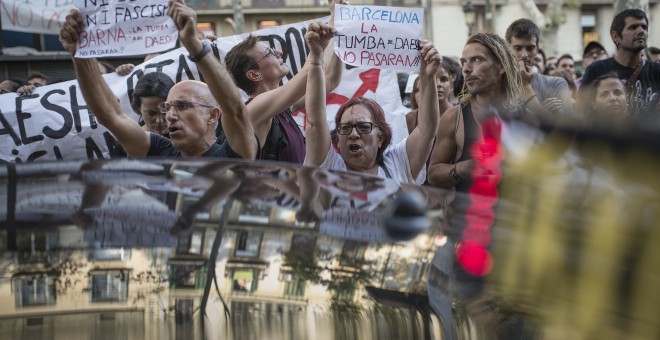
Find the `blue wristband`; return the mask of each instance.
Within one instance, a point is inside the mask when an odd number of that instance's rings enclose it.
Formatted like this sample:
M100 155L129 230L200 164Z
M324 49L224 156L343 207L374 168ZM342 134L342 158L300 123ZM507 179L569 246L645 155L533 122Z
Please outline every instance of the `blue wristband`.
M194 56L188 55L189 60L193 61L191 62L196 62L200 61L203 57L211 51L211 47L209 43L205 41L204 40L202 50L196 55Z

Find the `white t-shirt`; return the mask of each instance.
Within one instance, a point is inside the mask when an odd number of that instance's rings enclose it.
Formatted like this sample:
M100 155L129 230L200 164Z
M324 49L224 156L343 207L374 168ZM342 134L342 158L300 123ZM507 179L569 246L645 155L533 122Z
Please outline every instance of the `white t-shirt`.
M425 182L426 176L426 168L424 166L415 180L412 174L406 147L407 136L394 146L390 147L383 154L384 166L388 171L390 176L388 176L383 167L378 166L378 176L384 178L390 178L400 183L412 183L421 185ZM322 168L347 171L346 165L342 157L331 146L328 151L323 163L318 167ZM306 158L304 164L308 165Z

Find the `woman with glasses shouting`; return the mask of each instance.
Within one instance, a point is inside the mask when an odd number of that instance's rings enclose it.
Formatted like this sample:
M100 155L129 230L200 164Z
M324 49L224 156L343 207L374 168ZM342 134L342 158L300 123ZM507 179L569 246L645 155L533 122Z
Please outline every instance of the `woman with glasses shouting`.
M420 81L421 100L419 104L418 113L419 124L408 137L389 149L393 131L385 120L384 113L380 105L373 100L361 97L353 98L340 107L335 117L336 131L338 135L336 146L337 152L331 147L331 138L326 118L325 89L321 39L334 33L317 24L311 23L305 36L310 51L307 62L311 65L307 81L306 99L307 119L305 132L307 137L305 164L340 170L351 170L394 179L400 182L422 184L425 180L425 163L430 154L439 119L438 95L436 89L435 78L442 59L433 45L428 42L421 42Z

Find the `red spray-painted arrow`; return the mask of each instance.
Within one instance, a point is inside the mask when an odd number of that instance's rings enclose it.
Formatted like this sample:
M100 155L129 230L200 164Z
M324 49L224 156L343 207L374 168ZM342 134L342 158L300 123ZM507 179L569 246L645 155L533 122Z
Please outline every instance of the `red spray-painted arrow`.
M363 72L359 74L359 78L363 81L361 85L351 97L359 97L365 95L369 91L376 93L379 81L380 69L373 68ZM330 105L334 104L338 105L342 105L350 99L348 97L338 94L334 93L330 93L326 95L326 105ZM306 110L304 108L293 113L293 116L298 116L299 114L303 114L303 118L306 114ZM306 120L303 119L304 124L306 124Z
M373 68L366 71L360 73L359 77L362 81L362 84L357 90L352 97L359 97L363 96L370 90L375 93L378 86L379 81L380 69Z

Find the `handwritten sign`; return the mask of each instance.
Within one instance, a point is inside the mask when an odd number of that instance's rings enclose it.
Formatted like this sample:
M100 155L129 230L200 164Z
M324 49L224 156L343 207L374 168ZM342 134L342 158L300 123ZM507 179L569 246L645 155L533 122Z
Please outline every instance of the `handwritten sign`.
M2 0L0 3L0 12L1 16L2 30L48 34L58 34L62 23L65 19L70 9L74 8L73 0Z
M29 96L18 96L14 93L0 94L0 161L21 163L39 161L98 159L108 158L108 149L117 144L114 136L98 123L83 98L77 81L73 80L39 87ZM327 121L334 127L334 116L339 106L355 96L365 96L378 102L386 113L386 118L393 130L393 144L408 136L405 120L406 108L401 104L396 72L392 70L382 70L371 68L352 68L344 70L341 84L327 98ZM132 110L129 96L140 77L149 72L158 71L166 73L176 82L188 79L201 80L196 64L185 57L189 54L183 47L157 57L137 66L129 76L121 77L114 73L102 76L127 114L137 121L138 117ZM305 59L304 33L309 22L301 22L252 32L270 46L283 52L283 59L290 71L282 82L286 82L302 69ZM236 44L244 39L245 35L218 38L213 54L221 59ZM295 112L294 117L300 126L304 125L304 112Z
M338 31L334 40L335 50L340 59L349 65L375 67L385 69L408 70L412 71L419 70L420 56L418 49L423 30L423 8L406 8L375 6L358 6L336 5L335 27Z
M76 4L83 17L84 30L80 35L76 57L85 58L119 56L141 55L165 51L175 47L178 35L175 25L167 13L167 0L96 0L76 0Z

